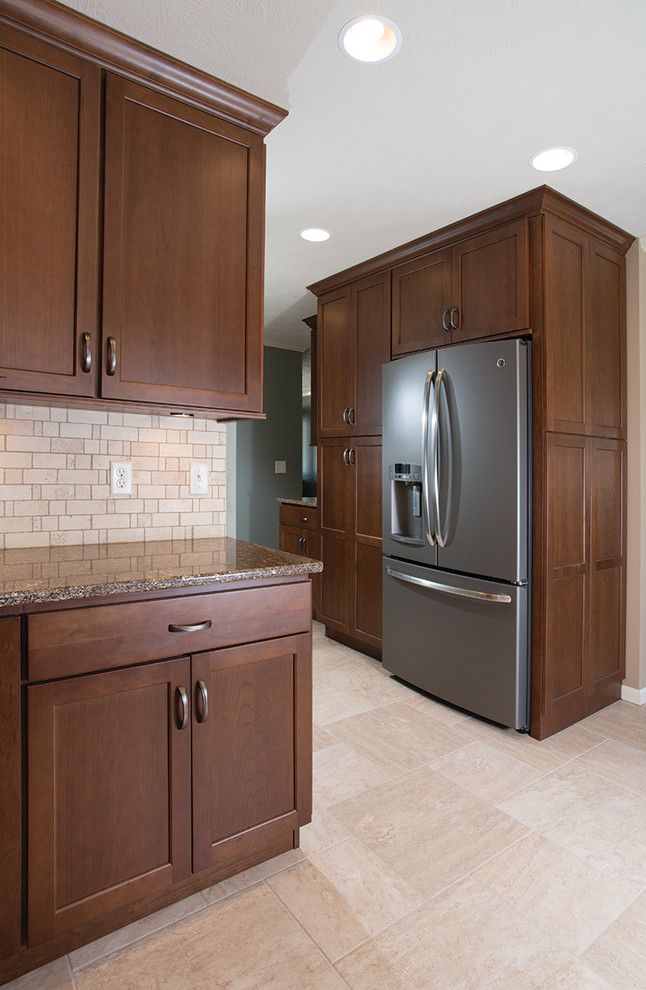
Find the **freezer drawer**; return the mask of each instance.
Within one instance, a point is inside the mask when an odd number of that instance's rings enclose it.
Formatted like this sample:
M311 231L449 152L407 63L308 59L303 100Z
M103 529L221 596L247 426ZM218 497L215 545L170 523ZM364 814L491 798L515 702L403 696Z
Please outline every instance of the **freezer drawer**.
M383 667L404 680L440 698L498 723L520 729L528 728L529 705L528 692L528 588L467 577L386 557L383 566Z

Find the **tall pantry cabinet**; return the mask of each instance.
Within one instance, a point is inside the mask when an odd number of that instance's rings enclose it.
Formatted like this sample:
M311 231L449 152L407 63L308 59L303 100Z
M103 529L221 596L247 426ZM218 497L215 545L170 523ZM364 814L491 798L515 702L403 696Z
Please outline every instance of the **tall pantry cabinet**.
M411 353L475 340L522 335L532 340L532 605L531 734L540 740L619 699L625 668L625 542L626 398L625 255L633 236L547 187L543 186L309 286L318 299L319 484L321 523L323 619L330 635L379 656L381 591L376 562L380 553L381 471L373 453L369 468L365 450L379 450L381 427L366 407L380 396L380 363ZM368 286L371 304L360 307Z

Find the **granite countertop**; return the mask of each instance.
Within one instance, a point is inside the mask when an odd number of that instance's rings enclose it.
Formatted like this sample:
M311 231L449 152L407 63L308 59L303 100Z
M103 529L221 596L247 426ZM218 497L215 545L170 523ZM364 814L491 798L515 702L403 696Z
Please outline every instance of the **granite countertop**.
M80 546L53 546L0 551L0 609L43 603L140 592L213 585L247 580L304 575L321 571L323 565L318 561L226 537L221 538Z
M277 503L300 505L315 508L317 507L317 496L312 497L292 498L277 498Z

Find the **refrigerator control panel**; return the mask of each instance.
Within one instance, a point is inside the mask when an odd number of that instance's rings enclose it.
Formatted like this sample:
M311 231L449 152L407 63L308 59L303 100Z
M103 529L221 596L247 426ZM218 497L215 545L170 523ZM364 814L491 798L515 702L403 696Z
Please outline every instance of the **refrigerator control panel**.
M406 463L396 463L389 466L389 479L392 480L410 483L421 481L421 465Z

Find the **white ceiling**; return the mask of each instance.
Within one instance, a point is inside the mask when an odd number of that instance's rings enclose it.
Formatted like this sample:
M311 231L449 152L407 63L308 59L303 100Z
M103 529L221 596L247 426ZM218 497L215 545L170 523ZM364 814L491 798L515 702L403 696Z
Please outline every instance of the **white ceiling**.
M290 110L289 116L268 138L266 341L281 346L304 348L309 337L300 320L315 311L315 302L304 285L545 181L635 234L646 234L646 1L638 0L281 0L67 0L68 5ZM346 59L338 49L337 34L344 22L363 13L379 13L394 19L403 32L403 45L396 59L381 65L362 65ZM575 146L580 159L564 172L543 176L527 167L529 154L556 143ZM322 245L302 241L298 233L305 226L326 226L333 237Z

